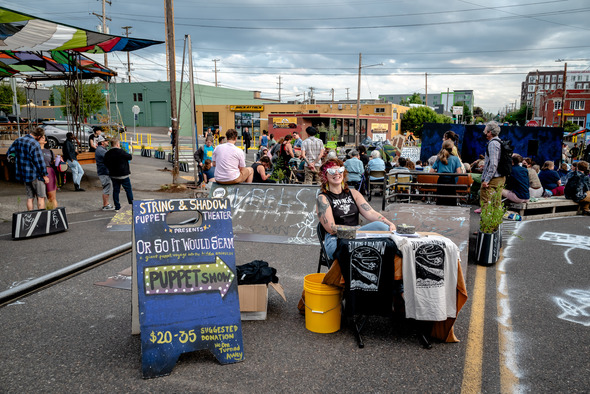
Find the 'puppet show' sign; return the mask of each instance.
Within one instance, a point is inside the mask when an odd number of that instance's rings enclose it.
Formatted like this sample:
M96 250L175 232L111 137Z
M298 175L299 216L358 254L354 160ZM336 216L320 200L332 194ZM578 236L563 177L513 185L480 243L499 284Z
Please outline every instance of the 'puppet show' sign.
M148 378L169 374L182 353L203 349L209 349L221 364L242 361L244 357L238 296L230 202L226 199L180 199L168 200L133 201L134 249L137 266L136 270L141 338L143 377ZM176 211L192 214L193 219L184 224L168 225L170 214Z

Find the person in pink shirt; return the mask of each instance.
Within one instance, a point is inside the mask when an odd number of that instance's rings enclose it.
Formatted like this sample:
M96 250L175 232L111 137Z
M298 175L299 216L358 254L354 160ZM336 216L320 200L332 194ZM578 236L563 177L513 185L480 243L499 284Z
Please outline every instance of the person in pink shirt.
M213 153L212 164L215 168L215 182L223 184L251 183L253 178L253 171L252 167L246 167L244 152L234 145L237 139L237 131L233 129L229 129L226 133L227 142L216 147Z

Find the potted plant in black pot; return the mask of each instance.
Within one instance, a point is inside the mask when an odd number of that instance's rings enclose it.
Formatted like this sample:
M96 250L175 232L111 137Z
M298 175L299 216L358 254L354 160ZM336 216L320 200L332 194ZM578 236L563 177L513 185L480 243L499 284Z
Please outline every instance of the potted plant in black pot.
M486 205L482 206L479 230L477 234L476 251L476 262L481 265L489 266L494 264L498 261L502 244L501 226L505 210L502 200L502 188L498 188L492 195L490 202Z

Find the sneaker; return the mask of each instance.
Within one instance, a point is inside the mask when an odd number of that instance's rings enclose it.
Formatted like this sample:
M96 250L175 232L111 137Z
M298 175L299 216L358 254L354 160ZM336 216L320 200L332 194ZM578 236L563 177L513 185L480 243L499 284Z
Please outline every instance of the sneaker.
M582 215L590 216L590 210L584 210L582 213Z
M474 213L479 214L481 213L481 208L477 208L479 209L475 209L474 212Z
M109 210L114 210L114 207L112 205L108 204L107 205L102 207L102 210L106 211Z

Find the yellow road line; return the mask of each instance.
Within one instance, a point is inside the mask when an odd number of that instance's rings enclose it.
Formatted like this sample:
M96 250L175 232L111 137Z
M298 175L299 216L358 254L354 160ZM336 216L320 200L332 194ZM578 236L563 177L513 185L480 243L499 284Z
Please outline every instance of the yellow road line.
M484 333L485 301L486 281L487 267L477 265L473 293L471 298L472 302L468 336L466 348L466 353L463 371L463 379L461 393L481 393L482 376Z

